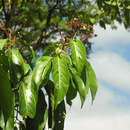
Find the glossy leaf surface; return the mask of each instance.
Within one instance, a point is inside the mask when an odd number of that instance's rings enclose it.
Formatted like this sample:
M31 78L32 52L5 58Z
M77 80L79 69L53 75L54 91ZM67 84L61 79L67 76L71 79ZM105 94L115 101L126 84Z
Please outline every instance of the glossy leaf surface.
M24 74L24 70L23 65L24 63L23 58L18 49L13 49L11 50L10 50L9 54L10 68L11 72L10 73L11 77L11 81L13 85L14 88L15 86L20 80Z
M34 118L34 117L36 113L37 96L37 89L32 82L32 73L30 73L30 74L25 77L24 77L23 81L21 81L19 85L20 85L19 88L19 108L20 114L24 117L29 116L30 118Z
M64 98L67 92L69 85L69 74L67 65L66 58L64 56L58 57L60 56L56 56L55 58L54 56L52 67L52 78L54 82L55 87L54 90L55 103L55 107L57 107L57 106Z
M47 74L51 67L51 60L52 58L48 56L41 56L37 63L33 73L32 79L32 83L33 81L37 87L38 89L39 87L45 78Z
M86 51L84 46L82 42L79 40L73 41L75 40L71 40L70 42L71 52L72 63L73 63L76 69L77 69L79 73L81 73L84 67L86 58Z
M47 121L48 115L48 110L47 105L45 99L45 97L42 91L41 90L39 91L38 100L36 114L34 118L34 119L27 118L26 123L26 128L29 130L35 129L36 130L43 130Z

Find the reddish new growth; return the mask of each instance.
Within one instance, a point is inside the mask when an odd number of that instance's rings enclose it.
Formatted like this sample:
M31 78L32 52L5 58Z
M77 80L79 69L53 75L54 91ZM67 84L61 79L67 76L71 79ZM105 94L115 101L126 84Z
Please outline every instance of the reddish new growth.
M78 18L75 18L71 20L72 21L67 22L67 26L68 25L72 28L73 38L74 40L76 36L79 36L81 41L84 42L82 41L89 40L87 39L98 35L94 34L93 30L93 26L87 24L81 23L80 22Z

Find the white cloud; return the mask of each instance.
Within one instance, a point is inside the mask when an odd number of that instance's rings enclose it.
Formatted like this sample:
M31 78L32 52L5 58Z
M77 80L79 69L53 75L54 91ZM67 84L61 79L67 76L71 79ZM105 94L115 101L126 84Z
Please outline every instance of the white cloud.
M118 106L120 103L126 100L127 99L120 95L114 95L114 93L107 88L105 88L101 85L99 85L99 90L96 97L95 101L93 105L90 105L90 98L88 98L83 108L84 109L80 109L80 103L79 99L76 99L70 111L67 108L67 118L65 124L65 130L81 130L79 129L86 130L120 130L124 129L125 130L129 130L130 126L129 121L130 123L130 110L129 108L125 108L125 106ZM116 106L115 103L117 104Z
M130 62L127 61L122 57L118 54L112 52L112 48L117 48L122 49L120 45L124 44L123 45L123 47L128 47L130 44L130 33L129 33L124 29L123 25L118 25L118 29L116 30L112 30L108 27L107 26L107 30L104 30L98 26L96 26L95 31L98 35L99 36L91 40L95 42L94 47L97 48L101 48L99 49L103 51L93 53L90 57L90 61L93 67L99 81L105 81L103 82L108 83L114 87L115 87L121 91L125 95L120 95L117 91L116 93L110 89L109 90L109 86L99 85L99 87L96 98L93 105L91 105L90 96L91 95L89 95L83 108L84 109L80 109L80 102L79 98L76 98L73 103L73 105L71 109L67 109L67 118L65 124L65 130L81 130L79 129L86 130L129 130L130 128L130 106L128 97L125 94L130 92Z
M109 27L111 26L107 26L107 29L105 30L99 26L96 26L95 28L95 32L98 36L97 37L92 39L93 42L95 43L94 46L95 47L107 49L110 49L114 47L115 45L116 47L119 46L121 44L126 45L130 45L130 31L128 34L128 32L124 27L123 25L116 24L118 28L116 29L118 30L113 30Z
M99 80L102 80L114 86L115 87L116 87L121 90L126 92L130 92L130 63L124 59L119 55L112 52L108 52L102 51L100 52L98 52L91 55L90 61L92 64L97 76Z
M66 125L65 130L129 130L130 128L130 115L125 114L125 115L106 116L102 117L103 116L87 117L87 116L84 118L78 118L78 117L72 120L67 121Z

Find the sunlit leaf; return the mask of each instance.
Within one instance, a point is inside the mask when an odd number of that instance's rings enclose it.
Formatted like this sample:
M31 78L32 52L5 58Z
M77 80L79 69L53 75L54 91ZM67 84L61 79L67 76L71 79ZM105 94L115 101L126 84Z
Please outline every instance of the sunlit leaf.
M55 87L54 90L55 103L55 107L57 107L57 106L64 98L67 92L69 85L69 74L67 65L66 58L64 56L58 57L60 56L56 56L55 58L54 56L52 67L52 78L54 82Z
M12 84L14 85L15 88L15 86L17 83L17 81L18 83L24 74L24 70L23 65L24 63L23 58L18 49L14 49L10 50L9 54L10 68L10 72Z
M79 40L73 41L75 40L70 40L71 54L72 62L77 70L78 70L79 73L81 73L84 67L85 62L86 58L86 51L84 46L82 42Z
M32 82L34 82L37 87L38 89L39 87L45 78L47 74L51 67L51 60L52 58L48 56L41 56L38 61L34 70L32 78Z
M7 39L0 39L0 50L2 50L7 42Z
M19 108L20 114L24 117L29 116L30 118L34 118L34 117L36 113L37 96L38 94L37 95L37 90L36 85L35 87L32 81L32 73L29 73L25 78L24 76L23 82L22 80L19 84Z
M2 108L0 106L0 128L4 129L5 125L4 117Z
M47 121L48 115L48 110L47 105L45 99L45 97L42 91L41 90L39 91L38 100L36 114L34 118L34 119L27 118L26 123L26 129L29 130L33 130L31 129L38 130L43 130Z

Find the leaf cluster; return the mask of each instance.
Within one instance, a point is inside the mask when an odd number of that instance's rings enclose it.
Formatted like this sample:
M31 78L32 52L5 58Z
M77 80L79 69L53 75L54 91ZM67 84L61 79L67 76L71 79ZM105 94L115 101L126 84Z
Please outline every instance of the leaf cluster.
M89 90L91 91L92 101L94 101L97 90L97 83L95 74L89 62L86 58L86 50L84 44L79 40L71 40L67 43L62 43L54 47L52 51L48 50L53 48L48 47L43 53L38 60L33 68L28 64L25 61L19 50L14 48L10 49L6 52L3 47L3 44L1 44L0 57L0 79L1 83L0 88L0 119L0 127L4 129L8 129L13 130L19 120L20 126L19 124L20 129L28 129L26 130L33 129L40 130L44 129L48 119L48 127L54 130L62 130L64 127L64 123L66 112L66 104L72 106L72 100L79 94L81 101L81 106L82 108ZM63 46L68 45L64 51ZM6 41L3 39L2 43ZM48 100L46 97L47 94Z

